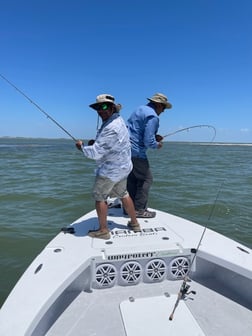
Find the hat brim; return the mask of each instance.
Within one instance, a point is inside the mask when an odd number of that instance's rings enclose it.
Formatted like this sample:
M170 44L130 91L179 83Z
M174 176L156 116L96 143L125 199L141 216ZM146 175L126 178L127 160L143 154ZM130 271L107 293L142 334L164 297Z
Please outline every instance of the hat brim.
M109 104L114 105L116 109L117 113L118 112L121 110L122 106L121 104L115 104L111 102L104 102L106 105L106 103ZM90 104L89 107L90 107L97 111L97 106L101 104L102 103L92 103L94 104Z
M170 104L169 101L166 105L166 109L168 109L172 108L172 104Z
M89 107L93 108L95 111L97 107L100 103L92 103L94 104L90 104Z
M154 99L147 98L150 102L159 103L163 105L165 105L165 109L169 109L172 108L172 104L168 102L164 103L161 103L163 102L152 100Z

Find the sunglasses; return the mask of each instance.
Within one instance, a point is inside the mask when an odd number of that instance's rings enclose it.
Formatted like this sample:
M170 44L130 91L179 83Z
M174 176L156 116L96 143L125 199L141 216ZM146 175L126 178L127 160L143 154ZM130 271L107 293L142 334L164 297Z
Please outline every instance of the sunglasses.
M101 110L105 111L109 109L110 107L111 106L105 103L97 105L96 109L97 111Z

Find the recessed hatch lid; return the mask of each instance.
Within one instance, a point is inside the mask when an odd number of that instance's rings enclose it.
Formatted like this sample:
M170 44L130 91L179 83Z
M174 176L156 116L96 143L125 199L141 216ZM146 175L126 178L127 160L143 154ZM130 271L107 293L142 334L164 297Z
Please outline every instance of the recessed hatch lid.
M121 302L120 307L122 318L127 336L138 336L142 335L147 336L151 336L155 335L162 336L176 336L180 335L195 336L206 336L196 321L183 300L180 301L177 307L172 321L168 320L173 309L177 299L177 295L166 296L162 296L145 298L129 298L129 300Z

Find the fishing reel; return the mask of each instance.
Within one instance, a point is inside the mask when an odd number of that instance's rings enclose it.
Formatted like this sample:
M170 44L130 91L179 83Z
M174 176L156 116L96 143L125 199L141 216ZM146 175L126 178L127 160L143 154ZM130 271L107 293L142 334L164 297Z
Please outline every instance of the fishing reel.
M190 287L191 286L187 285L182 289L181 294L182 294L182 298L184 298L189 295L191 294L195 295L196 293L197 292L193 290L189 291Z
M180 293L181 299L185 299L187 296L191 294L196 295L196 291L193 290L189 291L190 287L191 287L187 282L192 280L188 279L185 279L187 280L184 280L182 284L180 289Z
M196 293L197 292L192 290L190 291L189 292L190 286L187 282L192 281L187 277L185 277L178 293L178 296L176 301L172 312L169 317L169 320L172 321L174 316L175 311L180 301L188 298L188 295L193 294L195 295ZM192 299L191 297L190 299Z

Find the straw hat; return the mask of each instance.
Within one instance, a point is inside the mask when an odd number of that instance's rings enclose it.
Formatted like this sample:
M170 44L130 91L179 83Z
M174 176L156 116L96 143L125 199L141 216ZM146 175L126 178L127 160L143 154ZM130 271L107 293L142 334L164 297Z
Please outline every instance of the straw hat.
M151 98L147 98L149 101L163 104L164 106L165 104L165 108L169 109L172 108L172 104L168 102L168 98L163 94L161 93L158 93L154 94Z

